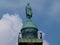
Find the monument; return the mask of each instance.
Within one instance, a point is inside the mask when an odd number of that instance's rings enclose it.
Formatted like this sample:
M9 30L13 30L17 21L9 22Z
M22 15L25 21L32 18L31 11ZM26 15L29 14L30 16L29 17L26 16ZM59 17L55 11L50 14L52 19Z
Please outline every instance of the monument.
M29 3L27 3L27 5L25 9L26 9L26 16L27 20L23 25L21 31L18 36L18 45L43 45L42 33L40 33L40 39L38 39L38 29L34 23L33 23L31 19L32 17L32 11L31 7Z

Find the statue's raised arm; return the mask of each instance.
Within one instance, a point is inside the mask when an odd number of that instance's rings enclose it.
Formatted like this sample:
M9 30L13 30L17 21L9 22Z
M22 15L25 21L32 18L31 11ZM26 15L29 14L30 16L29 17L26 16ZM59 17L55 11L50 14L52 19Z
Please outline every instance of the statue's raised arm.
M26 7L26 17L29 19L31 19L32 15L32 10L29 3L28 3Z

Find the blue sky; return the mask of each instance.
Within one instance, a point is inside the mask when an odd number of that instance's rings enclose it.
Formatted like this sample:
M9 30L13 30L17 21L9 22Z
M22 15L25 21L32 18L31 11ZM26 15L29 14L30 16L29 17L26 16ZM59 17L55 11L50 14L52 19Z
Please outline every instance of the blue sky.
M59 43L60 39L60 35L59 37L60 31L60 0L29 0L30 3L32 8L33 15L32 19L35 24L37 25L38 29L46 33L46 35L44 39L46 39L49 43L51 45L60 45L60 41ZM6 13L14 15L15 14L19 14L19 15L21 18L23 23L24 23L26 19L25 14L25 7L27 3L27 0L0 0L0 21L3 17L5 13L6 15Z

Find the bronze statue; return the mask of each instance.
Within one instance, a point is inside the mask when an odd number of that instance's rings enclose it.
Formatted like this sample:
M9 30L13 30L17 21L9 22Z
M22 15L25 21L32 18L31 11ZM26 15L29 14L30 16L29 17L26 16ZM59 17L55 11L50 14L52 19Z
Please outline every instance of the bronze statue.
M31 19L32 15L32 10L29 3L28 3L26 7L26 17L29 19Z

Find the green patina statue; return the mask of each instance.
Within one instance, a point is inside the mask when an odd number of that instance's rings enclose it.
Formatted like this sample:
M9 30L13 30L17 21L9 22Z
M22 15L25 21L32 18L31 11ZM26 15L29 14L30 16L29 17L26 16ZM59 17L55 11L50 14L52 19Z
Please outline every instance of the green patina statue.
M26 7L26 17L29 19L31 19L32 15L32 10L30 4L28 3Z
M27 3L26 10L26 14L27 20L23 25L21 31L18 36L18 45L42 45L43 43L42 37L42 33L40 33L41 36L39 40L38 37L38 30L37 26L33 23L31 19L32 17L32 11L31 7L29 3Z

